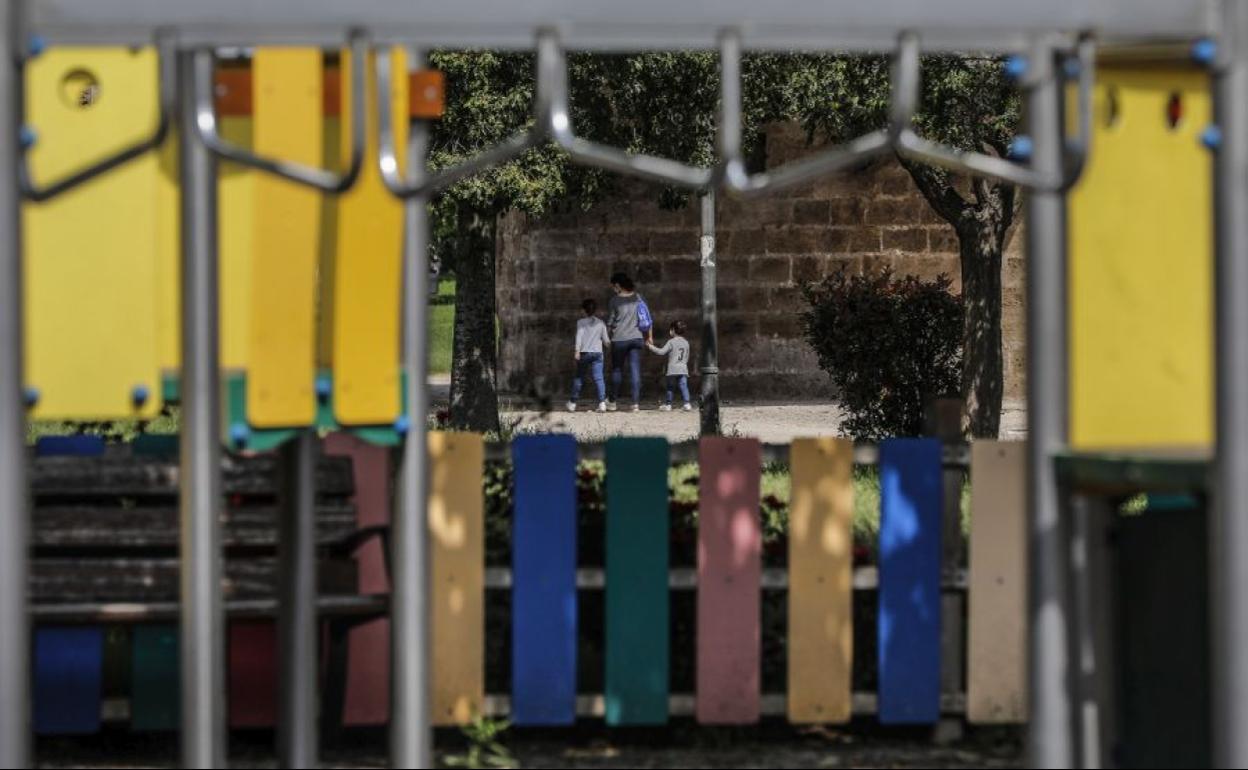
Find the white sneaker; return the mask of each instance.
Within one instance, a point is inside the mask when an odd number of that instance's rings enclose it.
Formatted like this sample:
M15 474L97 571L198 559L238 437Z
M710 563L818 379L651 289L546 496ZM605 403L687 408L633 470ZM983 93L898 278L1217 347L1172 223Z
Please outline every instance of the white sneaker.
M617 404L613 401L606 402L606 411L610 411L613 412L617 410Z
M659 406L659 411L672 411L672 405L665 403Z
M640 405L635 403L632 407L631 411L635 412L639 412L640 410Z
M682 407L682 411L686 411L687 412L692 411L692 405L689 403L685 403Z
M608 409L607 402L603 401L599 403L596 411L601 413L605 413Z
M577 408L577 404L573 401L569 401L566 405L569 412L575 412Z

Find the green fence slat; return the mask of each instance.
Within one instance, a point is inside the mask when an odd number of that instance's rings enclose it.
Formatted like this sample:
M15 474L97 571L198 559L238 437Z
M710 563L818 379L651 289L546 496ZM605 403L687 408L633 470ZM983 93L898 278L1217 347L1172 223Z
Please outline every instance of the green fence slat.
M664 724L668 719L669 666L669 621L668 554L669 532L668 491L669 446L664 438L611 438L606 445L607 524L606 529L606 642L605 691L606 723L613 725Z
M180 724L179 636L177 625L142 625L134 627L132 637L131 686L131 727L136 730L176 730Z

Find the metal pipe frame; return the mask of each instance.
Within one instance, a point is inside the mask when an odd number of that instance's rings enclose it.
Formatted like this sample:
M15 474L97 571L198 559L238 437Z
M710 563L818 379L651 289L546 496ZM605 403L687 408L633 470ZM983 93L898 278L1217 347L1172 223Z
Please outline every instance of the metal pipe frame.
M702 331L702 342L700 366L701 384L700 419L700 435L720 435L721 424L718 373L718 325L716 243L715 219L716 213L716 194L714 190L707 190L700 198L700 252Z
M128 163L161 146L167 137L172 114L175 108L176 46L173 36L165 30L156 36L156 45L158 52L159 90L157 123L151 134L106 157L90 163L47 184L41 184L35 181L29 167L27 155L29 147L18 154L17 175L18 187L23 197L34 202L43 202L75 188L99 176ZM24 92L25 63L32 57L24 52L19 57L18 77L19 93ZM24 115L24 95L19 95L19 115ZM23 117L22 125L27 126Z
M1090 29L1101 41L1185 41L1217 33L1216 0L1000 0L876 0L866 3L789 0L767 4L749 0L717 0L714 4L643 0L623 4L612 0L464 0L413 4L410 0L265 0L213 0L37 0L32 29L54 44L82 43L135 45L150 41L156 28L177 28L187 45L220 47L242 45L335 45L345 28L362 28L379 44L412 44L430 48L529 49L536 29L557 28L563 43L573 49L615 51L717 49L719 30L730 27L743 29L745 45L752 50L789 51L875 51L889 49L902 29L923 29L928 50L999 52L1023 51L1035 35Z
M317 768L319 726L317 713L318 645L316 510L316 489L315 482L318 439L315 429L303 429L281 448L280 487L281 495L278 544L279 568L278 643L281 651L279 684L280 702L277 742L280 766L288 768Z
M1040 768L1074 767L1072 690L1074 683L1070 652L1071 628L1068 525L1062 511L1052 456L1065 447L1067 422L1066 287L1066 236L1065 197L1059 189L1033 189L1027 196L1026 322L1028 438L1027 453L1027 495L1029 575L1030 720L1028 726L1030 766ZM1053 72L1057 51L1053 40L1043 36L1035 42L1029 66L1035 70L1035 84L1027 90L1026 121L1035 142L1033 168L1041 178L1056 178L1062 171L1062 88Z
M429 232L428 195L414 195L404 200L402 355L409 423L399 470L392 533L391 657L393 669L391 688L390 736L391 767L432 768L432 745L430 693L431 672L428 528L427 524L428 474L426 427L429 410L428 377L428 258ZM408 172L419 180L426 167L430 129L428 121L416 120L410 127L407 150ZM408 65L412 72L425 67L424 51L413 47L408 53ZM389 53L377 53L377 70L389 72ZM388 87L383 89L377 103L388 104ZM378 122L389 126L387 115Z
M218 132L211 64L215 56L211 50L201 48L196 55L208 61L207 76L193 83L196 114L194 128L201 142L216 156L331 194L340 194L351 188L358 178L364 161L366 125L366 75L368 44L366 36L357 30L348 34L352 60L352 94L350 118L352 123L350 162L344 174L288 161L261 156L225 140Z
M211 80L213 61L210 53L187 49L177 55L181 197L182 411L180 493L181 527L181 580L182 754L184 767L213 768L226 766L224 619L221 594L222 557L219 516L224 503L222 495L219 430L220 424L219 305L217 221L217 162L213 154L199 141L191 127L198 113L193 84Z
M26 768L31 760L30 685L30 629L27 603L29 523L29 506L26 449L26 414L24 402L24 359L20 197L14 184L0 185L0 767ZM0 83L0 160L14 170L21 163L18 130L21 93L21 69L13 64L25 38L21 2L9 2L0 9L0 63L4 63Z
M1228 0L1223 5L1223 28L1213 79L1215 121L1223 136L1214 161L1214 228L1215 238L1216 410L1217 422L1212 505L1209 533L1213 709L1214 767L1248 767L1248 630L1248 521L1244 514L1248 491L1248 304L1244 299L1248 290L1248 126L1248 3Z

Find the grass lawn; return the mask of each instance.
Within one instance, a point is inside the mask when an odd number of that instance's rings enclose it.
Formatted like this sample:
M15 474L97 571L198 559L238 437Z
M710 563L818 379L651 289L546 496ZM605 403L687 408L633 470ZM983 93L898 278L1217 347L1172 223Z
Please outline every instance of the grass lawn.
M454 310L455 281L452 277L439 280L437 295L431 298L430 307L430 321L429 342L430 346L429 369L432 374L448 374L451 369Z

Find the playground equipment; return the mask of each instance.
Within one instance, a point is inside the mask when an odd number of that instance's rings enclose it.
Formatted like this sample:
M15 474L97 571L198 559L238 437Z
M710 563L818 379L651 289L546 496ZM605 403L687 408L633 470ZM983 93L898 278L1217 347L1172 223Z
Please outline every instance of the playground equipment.
M1128 348L1093 330L1083 287L1123 288L1109 297L1144 328L1156 327L1136 302L1157 301L1162 238L1139 242L1147 268L1123 283L1119 245L1080 211L1121 211L1141 194L1154 158L1189 194L1200 190L1208 169L1189 146L1199 125L1178 120L1174 134L1135 128L1160 89L1178 90L1187 121L1201 119L1200 77L1144 69L1112 77L1123 126L1099 128L1094 108L1077 120L1106 145L1122 136L1146 152L1134 163L1088 151L1089 188L1071 197L1071 318L1066 315L1066 192L1082 167L1087 130L1065 142L1062 92L1072 68L1088 94L1090 44L1202 42L1192 52L1211 71L1215 128L1200 135L1212 158L1217 445L1211 535L1215 760L1228 766L1248 763L1248 608L1248 527L1236 509L1248 496L1248 338L1248 230L1241 212L1248 204L1248 7L1235 0L1025 3L969 0L937 4L890 0L853 6L795 2L765 8L739 0L707 5L660 3L489 4L472 0L415 9L399 0L365 0L353 4L174 0L30 0L6 5L0 58L18 63L0 85L0 139L14 182L0 202L0 440L0 757L13 767L27 762L26 482L23 426L27 415L93 417L152 415L165 395L155 373L175 369L182 410L182 708L185 764L208 767L224 762L224 626L219 588L220 384L219 329L229 332L229 311L245 306L240 327L254 331L241 350L247 420L259 430L291 430L282 458L292 489L284 521L283 582L283 763L303 766L316 758L310 687L316 676L312 536L312 392L345 428L378 430L424 448L427 197L442 186L550 137L579 161L680 185L754 192L798 181L887 148L972 175L1008 179L1027 188L1028 442L1026 461L1029 561L1030 730L1033 765L1067 766L1084 760L1098 736L1077 718L1072 655L1089 626L1071 606L1088 608L1083 567L1068 564L1072 516L1063 508L1053 458L1062 452L1204 444L1208 400L1171 412L1152 433L1096 412L1141 409L1122 395L1122 382L1165 397L1197 393L1208 326L1183 307L1155 356L1149 343ZM720 163L708 171L627 155L576 138L567 119L563 47L613 50L654 47L721 49L728 75L740 50L897 50L892 123L885 132L771 179L744 177L733 164L740 122L729 97L721 115ZM447 173L424 169L427 125L402 119L403 54L412 68L430 46L537 47L539 91L534 130ZM1002 52L1020 56L1030 152L1016 162L956 152L921 141L907 127L921 49ZM429 741L425 519L429 488L425 451L407 451L402 457L392 535L393 763L426 767ZM346 173L314 168L315 55L267 48L293 45L352 48L342 89L355 117L340 134L349 159ZM251 152L212 117L214 48L256 45L261 106L252 115ZM338 237L331 270L328 331L309 333L309 233L319 231L309 197L291 183L337 193ZM567 717L566 668L543 654L541 630L526 626L524 649L560 689L555 697L520 686L516 712L541 720ZM910 540L886 526L881 579L891 569L915 595L930 598L930 543ZM236 218L231 199L266 174L280 176L265 200L299 224L288 232ZM750 480L708 447L706 461L733 491L706 509L738 521ZM879 708L891 720L930 716L930 689L914 704L884 674ZM1207 214L1192 195L1129 223L1168 234L1180 213L1197 223ZM708 694L746 659L741 649L698 656ZM932 514L908 485L929 483L899 472L885 481L906 501L901 518L917 522ZM230 272L225 236L255 228L248 278ZM706 719L750 718L754 707L709 698L695 709ZM286 369L274 373L275 313L297 343ZM568 447L521 443L516 460L544 469L540 456L568 456ZM742 524L743 543L708 529L708 555L731 543L749 570L750 531ZM303 290L261 309L272 275L288 275ZM1191 309L1208 303L1200 268L1177 285ZM220 193L217 157L253 168ZM725 607L738 600L725 581L698 594ZM896 444L889 461L921 463L925 449ZM931 624L898 615L900 627L930 642ZM75 130L98 118L109 126L92 146ZM278 72L300 88L266 93L264 81ZM39 80L76 56L91 56L91 65ZM347 260L346 253L375 236L381 249ZM924 646L905 670L925 672L931 652ZM330 345L317 362L302 345L313 338ZM252 427L230 423L230 440L252 440ZM176 166L168 142L158 157L152 150L168 134L177 138ZM519 561L539 574L566 563ZM100 306L101 286L112 290L116 301ZM362 219L374 212L384 219L374 231ZM537 612L550 606L521 592ZM19 190L32 200L19 217ZM109 259L81 260L86 248ZM177 186L160 175L177 167ZM234 277L253 286L232 293Z

